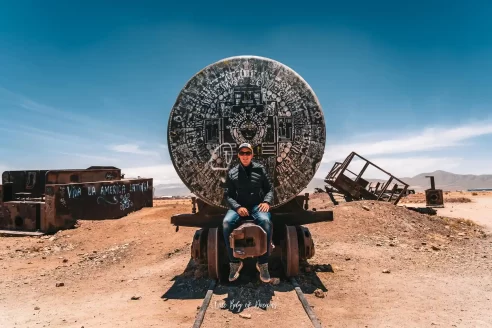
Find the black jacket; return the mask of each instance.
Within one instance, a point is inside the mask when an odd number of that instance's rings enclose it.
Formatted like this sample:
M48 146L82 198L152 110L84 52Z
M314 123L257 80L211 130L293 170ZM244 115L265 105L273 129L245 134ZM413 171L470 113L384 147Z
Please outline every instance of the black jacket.
M264 166L258 163L251 161L250 174L249 176L246 170L241 163L230 169L227 176L225 192L225 198L230 208L236 210L240 207L245 207L249 209L263 202L267 202L271 205L273 202L273 186Z

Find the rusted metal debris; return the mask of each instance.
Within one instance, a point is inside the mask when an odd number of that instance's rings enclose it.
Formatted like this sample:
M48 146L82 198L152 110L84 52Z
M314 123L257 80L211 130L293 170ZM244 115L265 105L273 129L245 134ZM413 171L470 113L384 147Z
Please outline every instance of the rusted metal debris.
M425 176L429 178L430 178L431 185L430 189L425 190L426 200L426 206L429 207L433 207L440 208L444 207L444 202L443 193L442 189L436 189L435 187L435 183L434 176Z
M233 232L229 235L230 245L233 251L234 257L242 259L253 257L260 256L266 253L270 243L267 242L267 234L260 226L255 224L252 220L248 220L232 231Z
M324 181L332 187L326 187L326 191L330 196L335 205L338 205L332 194L337 193L343 194L346 201L359 200L372 200L392 202L396 205L403 195L407 195L408 184L407 184L363 157L352 151L343 163L336 162L326 177ZM374 187L371 183L362 177L365 172L370 166L375 168L389 176L388 180L381 182L377 182ZM364 162L362 169L357 174L348 169L352 161L356 157Z
M406 208L413 211L418 212L422 214L432 215L436 215L437 213L437 211L430 207L411 207L405 206L405 208Z
M94 220L119 218L139 209L153 206L153 179L122 179L121 170L113 167L103 168L102 167L76 170L5 171L2 175L2 185L0 185L0 229L23 231L38 231L49 233L73 227L78 219L90 219Z

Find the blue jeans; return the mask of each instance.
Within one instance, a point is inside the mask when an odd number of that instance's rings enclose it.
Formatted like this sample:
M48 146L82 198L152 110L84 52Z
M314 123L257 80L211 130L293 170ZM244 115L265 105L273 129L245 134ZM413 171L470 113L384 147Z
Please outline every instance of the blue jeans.
M267 252L259 257L258 258L258 263L261 264L268 263L268 259L270 254L270 246L272 234L271 212L259 212L258 205L251 208L253 209L248 209L251 218L253 218L255 224L263 228L267 235ZM250 219L247 217L241 217L236 211L229 209L224 218L223 223L223 232L225 243L227 249L230 262L239 262L239 259L234 257L232 249L230 246L229 237L233 230L238 227L241 223L241 219L243 220Z

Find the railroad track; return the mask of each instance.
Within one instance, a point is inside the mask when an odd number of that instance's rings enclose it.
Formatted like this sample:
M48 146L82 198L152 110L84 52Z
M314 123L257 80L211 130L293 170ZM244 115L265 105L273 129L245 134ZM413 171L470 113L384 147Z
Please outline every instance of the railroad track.
M295 278L291 277L290 280L291 284L293 285L299 300L311 322L314 328L318 328L322 327L321 323L315 314L304 295L300 287ZM194 323L192 327L197 328L201 327L203 321L211 299L217 284L217 280L212 280L201 306Z

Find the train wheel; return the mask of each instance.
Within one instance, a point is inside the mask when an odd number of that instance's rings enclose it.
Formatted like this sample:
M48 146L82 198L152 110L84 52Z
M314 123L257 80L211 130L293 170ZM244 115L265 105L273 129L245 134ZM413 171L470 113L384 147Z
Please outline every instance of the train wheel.
M220 279L220 272L219 249L219 236L217 228L211 228L208 233L207 248L208 275L212 279Z
M308 228L301 226L296 226L297 234L298 232L299 249L300 255L299 254L300 259L305 260L312 258L315 254L314 242L313 241L312 236Z
M282 261L285 273L287 277L297 276L299 272L299 248L296 228L293 226L286 226L286 235L284 241L284 246L282 252Z

